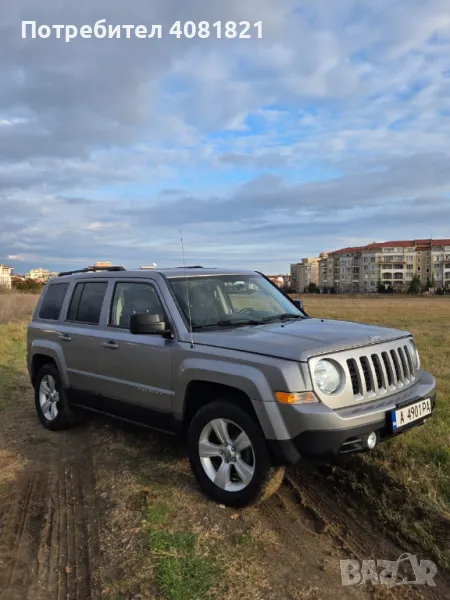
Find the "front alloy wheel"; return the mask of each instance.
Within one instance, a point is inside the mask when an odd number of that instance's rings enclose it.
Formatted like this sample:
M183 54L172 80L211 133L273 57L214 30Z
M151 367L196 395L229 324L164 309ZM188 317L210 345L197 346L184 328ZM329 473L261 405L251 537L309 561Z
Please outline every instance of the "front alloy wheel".
M235 507L242 507L265 499L277 490L282 481L284 469L272 466L264 434L256 418L248 408L239 405L241 399L233 396L216 400L200 408L190 423L187 435L187 443L190 463L195 476L203 491L214 500L222 504Z
M220 488L230 492L240 491L250 484L255 472L255 457L252 444L248 436L242 428L231 420L222 418L210 420L202 430L198 444L200 460L205 472L212 482Z

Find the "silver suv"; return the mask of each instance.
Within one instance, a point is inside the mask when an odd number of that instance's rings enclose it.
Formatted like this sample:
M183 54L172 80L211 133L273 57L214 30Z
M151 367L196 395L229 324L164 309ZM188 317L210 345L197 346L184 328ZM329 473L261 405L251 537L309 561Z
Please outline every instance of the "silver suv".
M75 424L81 409L93 410L185 437L191 466L201 488L215 500L228 505L243 506L272 493L282 479L283 466L296 463L302 456L328 458L338 455L371 450L381 441L424 423L433 411L435 403L435 379L420 368L419 356L411 334L402 331L349 322L308 317L301 304L288 297L260 273L193 267L130 271L118 266L100 269L91 268L62 274L46 285L28 329L28 369L34 389L37 415L44 426L55 431Z

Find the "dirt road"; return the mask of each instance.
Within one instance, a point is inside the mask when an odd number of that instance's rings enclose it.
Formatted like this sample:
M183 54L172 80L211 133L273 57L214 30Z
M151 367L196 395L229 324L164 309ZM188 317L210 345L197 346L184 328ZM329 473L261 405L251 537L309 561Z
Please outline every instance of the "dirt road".
M179 598L175 593L164 593L164 581L155 572L158 556L148 551L142 529L142 513L158 500L170 489L170 510L174 510L170 523L198 536L201 553L220 565L222 587L215 597L213 588L208 597L287 600L359 598L450 599L450 584L440 572L436 578L437 588L422 586L401 586L390 589L381 585L342 586L339 561L351 558L359 560L374 558L394 560L407 551L416 552L417 548L397 547L379 525L350 508L312 468L304 466L288 471L285 482L279 492L263 505L237 512L217 506L200 493L191 474L182 448L170 437L138 430L97 417L88 418L82 426L67 432L50 433L39 426L34 413L32 394L24 378L22 392L1 412L0 436L0 598L6 600L97 600ZM186 591L186 598L196 598L195 593Z

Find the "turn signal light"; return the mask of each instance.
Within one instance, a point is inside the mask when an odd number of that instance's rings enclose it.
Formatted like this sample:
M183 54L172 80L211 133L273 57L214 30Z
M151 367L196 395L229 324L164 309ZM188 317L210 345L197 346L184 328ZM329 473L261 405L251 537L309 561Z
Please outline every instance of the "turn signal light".
M281 403L293 405L294 404L300 404L305 403L318 402L316 395L312 392L295 393L281 392L276 392L275 395L278 401Z

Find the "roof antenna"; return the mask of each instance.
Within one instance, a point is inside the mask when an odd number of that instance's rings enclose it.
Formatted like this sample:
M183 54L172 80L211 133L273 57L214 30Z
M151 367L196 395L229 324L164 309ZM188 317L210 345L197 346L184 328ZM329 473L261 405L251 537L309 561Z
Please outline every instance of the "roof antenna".
M180 231L180 235L182 250L182 254L184 270L186 286L186 291L188 310L189 332L190 334L191 348L194 348L194 342L192 325L191 312L190 299L188 281L185 258L182 229Z

